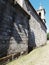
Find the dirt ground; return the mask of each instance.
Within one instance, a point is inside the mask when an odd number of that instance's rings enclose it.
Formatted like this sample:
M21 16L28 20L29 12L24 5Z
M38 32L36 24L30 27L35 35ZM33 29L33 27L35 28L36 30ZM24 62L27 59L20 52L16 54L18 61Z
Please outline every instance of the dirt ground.
M49 42L48 40L46 45L36 49L31 52L27 55L23 57L21 57L17 60L15 60L7 64L8 65L49 65Z

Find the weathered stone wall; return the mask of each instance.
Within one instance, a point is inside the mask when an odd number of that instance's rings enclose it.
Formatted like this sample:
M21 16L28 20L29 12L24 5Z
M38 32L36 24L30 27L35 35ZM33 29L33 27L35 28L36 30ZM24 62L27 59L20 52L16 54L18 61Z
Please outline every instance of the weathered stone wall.
M21 54L25 51L26 53L29 49L30 52L34 47L38 47L45 44L47 39L46 34L46 29L45 25L42 21L38 16L35 11L31 6L29 3L29 1L25 0L24 0L23 5L22 7L26 10L25 11L20 7L20 3L19 6L16 2L16 5L12 5L13 3L14 2L10 3L12 2L8 0L0 0L0 57L6 56L6 55L20 52ZM30 18L31 18L29 22L29 16L30 14Z
M29 25L29 21L28 23L29 17L29 16L18 4L14 6L10 5L8 1L7 3L7 0L0 0L0 57L1 57L5 56L9 54L21 52L22 54L24 51L28 51L28 36L29 26L28 28Z
M29 13L31 17L29 18L31 18L29 23L30 25L30 33L31 33L29 37L29 46L30 48L34 47L38 47L45 44L47 40L46 31L46 26L43 22L39 17L32 6L30 5L29 1L27 1L25 0L24 5L23 3L23 8Z

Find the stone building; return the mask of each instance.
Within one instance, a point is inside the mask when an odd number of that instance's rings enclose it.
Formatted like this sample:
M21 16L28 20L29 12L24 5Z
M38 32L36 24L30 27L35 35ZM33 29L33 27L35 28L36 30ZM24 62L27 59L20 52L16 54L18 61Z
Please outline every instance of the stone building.
M30 36L29 36L29 50L32 50L32 48L37 47L44 45L46 42L47 41L47 35L46 34L47 27L46 27L45 13L46 13L44 8L40 5L39 9L36 11L34 8L31 4L29 0L21 0L21 3L20 0L19 1L15 0L15 2L19 3L20 6L30 15L29 25L30 25ZM22 4L21 4L22 3Z
M29 20L30 16L25 12L26 11L22 9L18 4L14 5L10 5L12 4L8 1L7 3L7 0L0 0L0 57L6 56L6 55L15 53L19 53L19 52L23 53L23 51L26 52L28 51L28 38L29 24Z
M36 11L33 7L29 1L30 0L0 0L0 57L3 57L10 54L19 53L20 51L20 55L21 54L25 52L26 53L30 52L33 48L38 47L45 44L47 39L46 35L46 31L47 29L45 23L46 23L45 20L44 15L45 17L45 9L44 9L40 6L39 10Z

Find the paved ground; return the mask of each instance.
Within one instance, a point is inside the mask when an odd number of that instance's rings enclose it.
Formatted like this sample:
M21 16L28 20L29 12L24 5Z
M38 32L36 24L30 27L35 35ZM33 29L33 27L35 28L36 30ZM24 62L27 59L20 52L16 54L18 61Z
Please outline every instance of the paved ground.
M12 62L6 65L49 65L49 44L48 44L44 46L36 49L34 50L29 54L23 57L19 58L19 59ZM46 42L49 43L49 41Z

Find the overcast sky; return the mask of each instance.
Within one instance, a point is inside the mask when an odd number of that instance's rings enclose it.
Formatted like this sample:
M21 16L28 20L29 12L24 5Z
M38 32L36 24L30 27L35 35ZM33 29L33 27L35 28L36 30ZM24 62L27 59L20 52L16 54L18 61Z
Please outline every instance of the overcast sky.
M40 3L43 7L44 9L45 7L46 12L45 19L46 17L46 22L47 28L47 32L49 32L49 0L30 0L31 3L36 10L38 10L40 5Z

